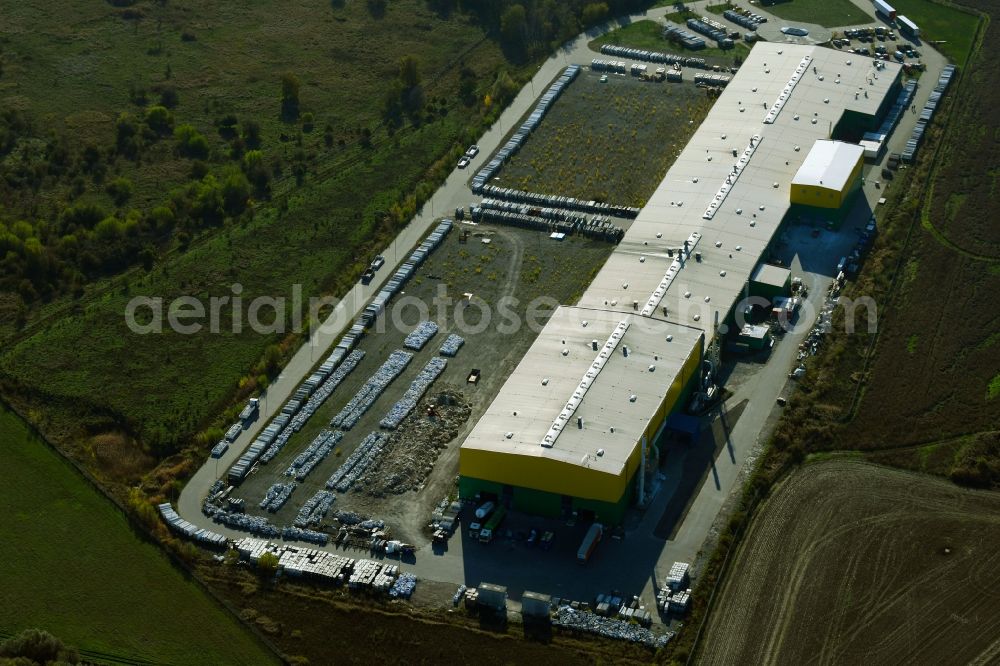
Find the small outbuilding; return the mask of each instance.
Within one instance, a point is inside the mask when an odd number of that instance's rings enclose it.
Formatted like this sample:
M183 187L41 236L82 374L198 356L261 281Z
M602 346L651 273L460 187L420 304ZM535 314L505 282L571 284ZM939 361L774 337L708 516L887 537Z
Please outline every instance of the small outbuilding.
M480 608L484 608L492 611L496 613L506 613L507 587L489 583L481 583L478 587L478 604Z
M522 616L524 619L541 620L546 620L549 618L551 606L551 596L530 591L525 591L522 596L521 604L522 606Z
M839 209L843 206L860 182L864 156L864 150L862 146L839 141L817 140L792 180L790 194L790 203L816 208L831 209Z
M790 293L791 283L791 271L786 268L765 263L759 263L752 275L750 282L750 295L760 296L772 300L777 297L786 296Z

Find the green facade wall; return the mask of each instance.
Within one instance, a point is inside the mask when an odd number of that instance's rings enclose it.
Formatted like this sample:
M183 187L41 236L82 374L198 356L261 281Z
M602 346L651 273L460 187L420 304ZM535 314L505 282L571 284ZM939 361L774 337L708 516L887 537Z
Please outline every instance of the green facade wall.
M511 495L512 503L511 508L522 513L560 519L563 514L563 498L559 495L529 488L515 486ZM621 524L625 513L634 496L634 482L629 484L628 490L617 503L611 503L572 497L571 504L572 510L585 510L594 511L596 521L611 525ZM493 494L500 498L504 496L502 485L494 482L468 477L459 477L459 495L464 499L471 499L481 492Z

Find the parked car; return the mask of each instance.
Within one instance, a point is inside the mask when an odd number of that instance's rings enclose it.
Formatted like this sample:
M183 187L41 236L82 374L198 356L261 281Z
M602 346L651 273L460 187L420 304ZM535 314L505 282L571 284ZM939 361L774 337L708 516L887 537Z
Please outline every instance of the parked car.
M459 169L465 169L469 165L471 161L469 157L464 156L459 160L457 165Z
M478 145L472 145L466 151L465 155L471 159L478 155L480 149L479 149Z

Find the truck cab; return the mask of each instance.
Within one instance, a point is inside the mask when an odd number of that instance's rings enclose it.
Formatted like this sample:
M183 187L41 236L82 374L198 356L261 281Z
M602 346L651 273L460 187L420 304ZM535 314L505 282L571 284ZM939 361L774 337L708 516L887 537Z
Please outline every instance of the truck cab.
M493 530L489 528L485 528L480 530L478 539L482 543L488 543L492 541L493 537Z

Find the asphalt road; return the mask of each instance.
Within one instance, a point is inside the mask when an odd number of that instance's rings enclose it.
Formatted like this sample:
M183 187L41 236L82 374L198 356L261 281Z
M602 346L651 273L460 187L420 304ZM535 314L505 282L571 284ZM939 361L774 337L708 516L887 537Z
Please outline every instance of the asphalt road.
M854 220L838 233L824 232L820 239L794 237L798 251L790 258L793 275L800 276L810 288L810 304L797 329L777 344L768 362L744 376L726 405L743 407L673 535L665 542L652 533L678 488L670 474L671 466L683 465L683 455L667 461L667 478L638 526L629 533L626 546L610 543L607 564L593 562L586 578L566 569L563 558L549 566L534 559L499 558L495 566L478 564L479 554L464 557L465 538L453 538L446 554L432 554L430 547L418 551L416 562L403 567L423 578L444 582L477 584L503 566L508 577L524 576L525 584L538 579L535 589L584 598L587 580L614 576L622 570L616 548L631 561L650 563L633 577L635 588L641 587L644 600L651 606L655 597L655 580L663 578L674 560L694 561L755 447L770 435L777 397L786 389L788 371L795 365L798 343L807 333L830 280L841 246L851 247ZM411 222L384 252L386 263L369 286L357 284L308 343L296 353L262 399L260 418L238 438L221 460L209 459L182 490L177 511L186 520L234 538L245 537L245 533L217 526L202 515L200 506L209 487L241 454L309 372L329 353L339 336L416 245L429 231L435 219L477 199L466 186L469 178L499 146L506 133L531 108L539 94L569 63L588 64L595 55L587 46L589 41L620 24L662 16L673 9L665 6L602 26L577 37L544 62L493 127L479 139L480 153L466 170L455 170ZM927 45L918 45L927 68L914 101L919 111L947 60ZM865 201L859 203L858 215L866 215L890 185L875 186L882 163L866 169ZM889 152L900 152L916 121L917 113L907 113L889 141ZM852 0L870 15L873 9L865 0ZM711 0L688 4L696 12Z

